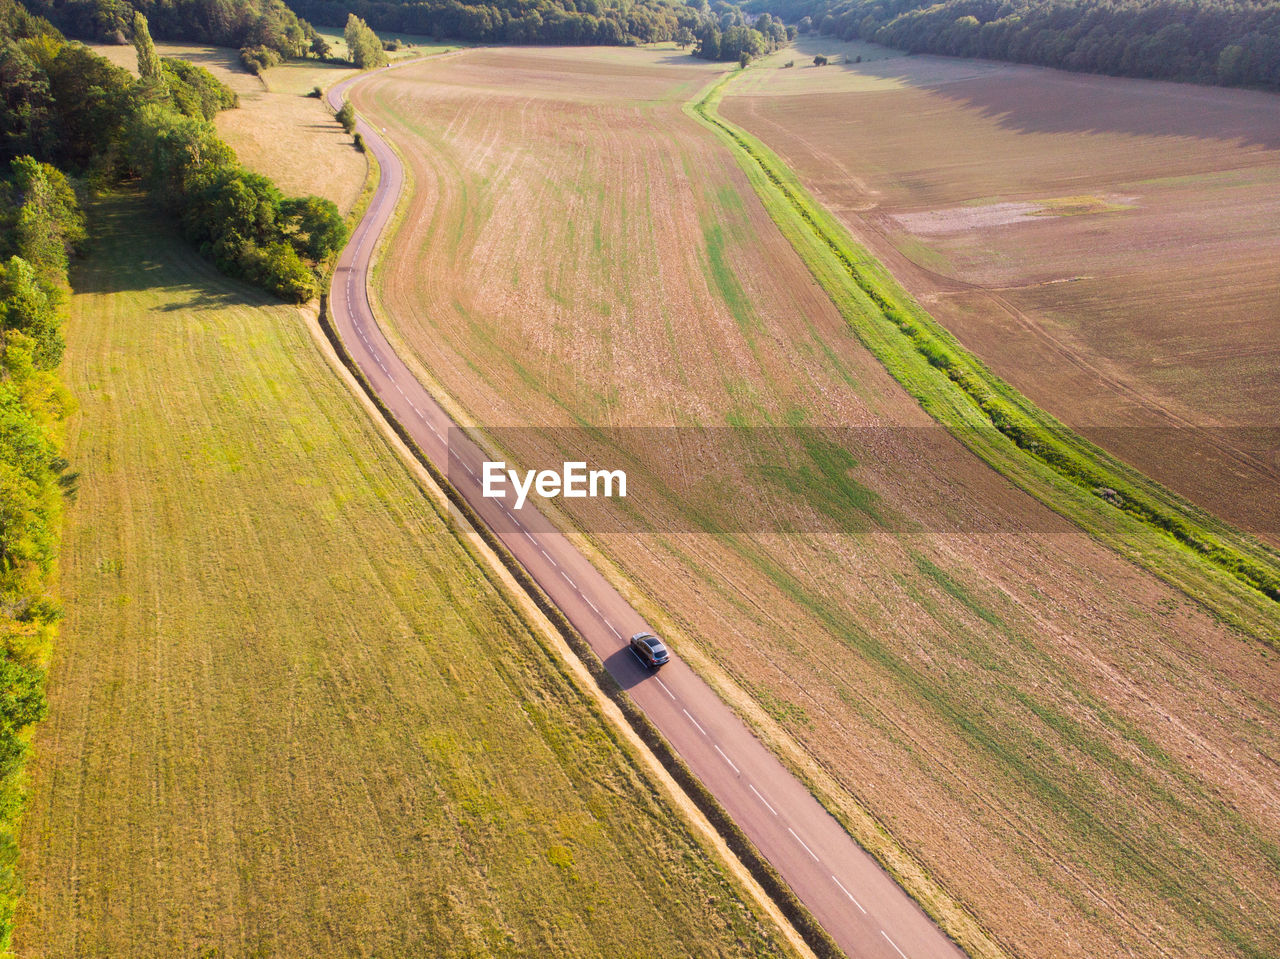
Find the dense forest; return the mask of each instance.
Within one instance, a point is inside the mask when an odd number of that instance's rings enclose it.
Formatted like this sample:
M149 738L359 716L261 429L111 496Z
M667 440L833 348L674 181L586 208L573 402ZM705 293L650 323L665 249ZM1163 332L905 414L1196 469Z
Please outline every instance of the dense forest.
M251 52L246 62L256 60L267 66L280 62L282 58L329 55L328 44L281 0L22 0L29 11L46 19L65 34L81 40L125 43L131 35L134 13L139 11L146 17L153 35L162 40L197 42L238 48Z
M1280 89L1280 4L1273 0L941 0L752 0L749 6L765 7L797 23L801 33L811 31L844 39L862 39L913 52L979 57L1115 75Z
M49 20L69 36L87 40L125 42L130 35L134 10L144 13L158 39L204 42L240 48L244 66L258 73L288 57L329 57L328 43L316 33L310 22L345 28L352 13L381 32L435 36L489 43L584 44L623 45L675 40L702 58L728 61L748 59L774 50L788 35L781 21L767 14L746 19L738 6L724 2L673 0L632 0L626 4L603 0L345 0L292 0L287 7L283 0L21 0L31 12Z
M284 198L270 182L243 169L208 121L220 110L236 105L236 96L205 69L183 61L162 59L155 52L145 18L135 12L129 31L138 50L139 79L76 42L67 42L51 28L37 33L41 21L9 13L15 31L0 43L0 161L28 155L74 174L108 182L136 178L178 219L185 234L221 269L295 302L309 299L319 291L313 266L325 260L344 240L342 220L332 203L314 198ZM0 0L0 4L12 8L12 0Z
M744 66L752 59L775 50L796 35L796 27L785 27L781 20L767 13L762 13L752 22L747 21L740 8L724 4L718 16L708 14L702 17L695 34L696 42L693 55L706 60L738 61ZM681 31L673 39L682 44L690 37Z
M710 5L704 0L688 3L683 0L634 0L628 3L611 3L606 0L484 0L480 3L457 0L291 0L296 13L319 25L341 27L352 12L383 33L415 34L491 43L570 44L624 45L674 40L687 47L696 43L695 54L714 60L738 60L744 51L751 57L774 49L786 32L780 21L765 16L763 24L746 20L737 6L722 2ZM731 34L722 50L720 37Z

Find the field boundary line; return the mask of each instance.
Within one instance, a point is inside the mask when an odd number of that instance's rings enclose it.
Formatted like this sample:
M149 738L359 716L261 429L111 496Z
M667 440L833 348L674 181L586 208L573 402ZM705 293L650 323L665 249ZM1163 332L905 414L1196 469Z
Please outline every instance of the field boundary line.
M843 315L858 339L922 407L971 451L1014 484L1136 565L1147 569L1247 635L1280 649L1275 613L1280 599L1280 553L1182 498L1069 429L994 374L918 304L832 214L818 203L781 159L754 136L719 115L716 107L734 73L708 85L684 106L686 114L709 129L732 151L767 211Z

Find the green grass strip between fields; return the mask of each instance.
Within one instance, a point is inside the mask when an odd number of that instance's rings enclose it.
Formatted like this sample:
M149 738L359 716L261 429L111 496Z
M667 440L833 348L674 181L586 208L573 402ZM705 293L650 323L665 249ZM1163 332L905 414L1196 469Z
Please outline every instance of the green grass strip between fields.
M923 407L983 460L1057 512L1205 604L1224 620L1275 645L1280 644L1275 615L1280 598L1280 554L1181 498L1070 430L988 369L912 299L875 258L809 194L779 157L753 136L721 117L715 109L732 74L709 87L685 109L716 132L734 151L766 208L853 328L859 339Z

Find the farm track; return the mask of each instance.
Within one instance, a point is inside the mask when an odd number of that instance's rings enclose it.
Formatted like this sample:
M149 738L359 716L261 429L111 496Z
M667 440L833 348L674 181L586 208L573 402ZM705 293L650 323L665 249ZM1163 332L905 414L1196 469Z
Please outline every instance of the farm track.
M591 646L611 673L846 953L859 959L930 959L963 955L901 887L867 854L696 673L678 659L655 675L640 665L627 648L625 637L648 626L641 615L613 588L576 546L528 503L517 511L504 500L482 498L477 474L485 456L411 373L378 326L369 300L368 285L378 241L397 206L406 176L398 155L364 118L356 128L380 164L383 178L337 265L329 299L331 317L346 348L371 388L428 459L444 474L459 479L457 491ZM359 76L334 86L327 101L336 109Z

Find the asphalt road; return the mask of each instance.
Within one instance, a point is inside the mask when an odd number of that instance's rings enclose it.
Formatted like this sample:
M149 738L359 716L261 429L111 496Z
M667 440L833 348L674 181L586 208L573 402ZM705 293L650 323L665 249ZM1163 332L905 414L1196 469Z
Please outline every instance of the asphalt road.
M400 196L404 180L400 160L374 128L361 118L356 127L381 167L381 182L337 266L328 302L333 321L348 350L372 386L429 458L452 479L466 500L590 644L602 661L847 954L858 959L937 959L964 956L920 908L841 827L700 677L673 653L672 662L656 674L643 667L627 646L627 638L648 625L577 549L537 511L533 496L517 511L511 494L506 501L482 497L479 480L485 456L461 433L391 348L373 316L366 288L373 249ZM350 86L371 75L365 73L334 86L327 100L336 110Z

